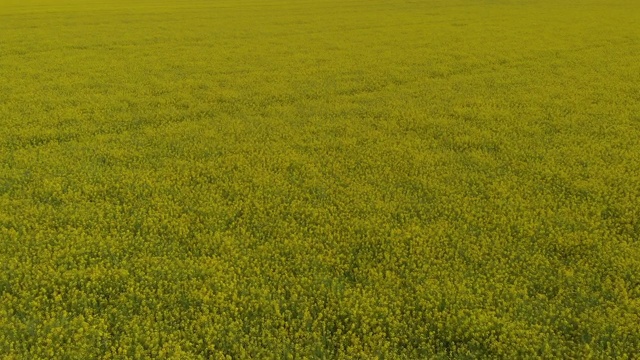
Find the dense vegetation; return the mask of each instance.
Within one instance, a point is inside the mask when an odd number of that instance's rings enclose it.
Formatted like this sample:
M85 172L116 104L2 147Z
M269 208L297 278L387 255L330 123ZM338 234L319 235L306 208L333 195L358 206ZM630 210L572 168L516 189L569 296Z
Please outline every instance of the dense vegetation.
M157 0L0 0L0 359L170 358L175 359L242 358L631 358L640 353L640 4L634 0L435 0L413 1L391 0Z

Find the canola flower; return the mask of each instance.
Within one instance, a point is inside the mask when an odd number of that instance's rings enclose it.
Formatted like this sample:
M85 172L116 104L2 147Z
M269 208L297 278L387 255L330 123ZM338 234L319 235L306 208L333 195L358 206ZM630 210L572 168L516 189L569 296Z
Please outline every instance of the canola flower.
M238 359L605 358L634 359L640 354L640 122L639 2L629 0L587 1L357 0L161 1L0 0L0 359Z

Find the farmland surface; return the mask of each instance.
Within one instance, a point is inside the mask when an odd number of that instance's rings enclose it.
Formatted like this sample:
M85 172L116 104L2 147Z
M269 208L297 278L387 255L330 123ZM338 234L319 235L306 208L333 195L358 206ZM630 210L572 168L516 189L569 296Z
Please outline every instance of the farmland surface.
M227 359L616 358L632 358L640 353L640 2L633 0L192 0L0 0L0 359Z

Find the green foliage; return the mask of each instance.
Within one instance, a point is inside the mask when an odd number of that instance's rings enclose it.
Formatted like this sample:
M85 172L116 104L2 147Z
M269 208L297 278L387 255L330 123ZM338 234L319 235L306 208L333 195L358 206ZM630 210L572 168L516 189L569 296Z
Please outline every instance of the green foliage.
M489 1L456 0L178 1L0 0L0 359L165 358L169 359L318 358L360 359L477 358L631 358L640 353L640 33L640 3L631 0Z

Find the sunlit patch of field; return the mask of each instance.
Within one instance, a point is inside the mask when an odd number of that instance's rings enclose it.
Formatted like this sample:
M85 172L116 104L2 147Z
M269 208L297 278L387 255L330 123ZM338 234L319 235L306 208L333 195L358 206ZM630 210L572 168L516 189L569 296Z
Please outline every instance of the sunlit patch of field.
M640 3L631 0L485 1L464 0L160 1L0 0L0 359L171 358L180 359L241 358L630 358L640 353Z

